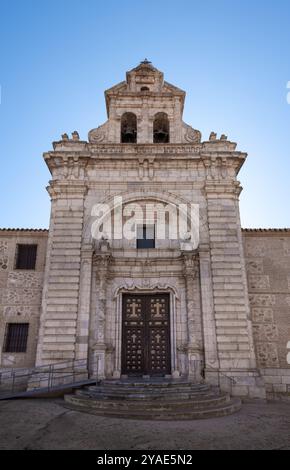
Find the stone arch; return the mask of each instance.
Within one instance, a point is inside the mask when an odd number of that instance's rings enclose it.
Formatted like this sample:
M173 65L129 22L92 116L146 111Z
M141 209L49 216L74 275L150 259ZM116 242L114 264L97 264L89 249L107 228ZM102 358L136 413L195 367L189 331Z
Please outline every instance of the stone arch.
M114 293L113 298L115 302L116 322L114 344L114 374L115 378L119 378L121 373L121 358L122 336L122 295L128 293L140 293L148 294L164 292L170 294L170 333L171 355L171 371L172 377L176 378L180 376L177 354L177 342L176 338L177 326L177 303L180 299L179 293L175 286L165 283L166 284L153 282L152 283L144 280L121 283L118 287L114 289Z
M169 143L170 141L170 129L168 116L166 113L162 112L158 112L154 117L153 126L153 143Z
M121 120L121 143L137 143L137 117L134 113L130 112L126 112L122 115Z
M123 205L133 202L141 201L145 199L154 201L166 204L180 205L184 204L185 205L189 204L191 201L171 192L167 191L151 191L140 190L131 192L126 191L113 195L108 198L104 198L96 204L103 204L107 206L109 211L105 214L109 216L114 209L116 200L119 198ZM91 217L85 223L84 227L83 238L86 243L92 243L91 228Z

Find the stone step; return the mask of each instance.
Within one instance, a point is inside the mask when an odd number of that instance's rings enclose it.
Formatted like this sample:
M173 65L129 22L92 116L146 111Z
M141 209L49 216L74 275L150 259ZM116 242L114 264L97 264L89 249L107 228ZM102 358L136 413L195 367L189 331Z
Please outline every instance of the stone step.
M165 379L159 378L161 379L149 380L151 381L143 380L132 380L127 379L123 380L102 380L100 383L101 386L109 387L134 388L146 388L150 387L157 388L188 388L193 387L197 389L209 387L207 383L200 383L185 381Z
M163 401L153 401L146 399L141 402L137 400L125 400L121 401L113 400L106 400L99 398L76 394L65 397L67 402L75 405L89 407L93 409L113 410L130 412L133 411L170 411L175 411L179 409L186 409L190 410L201 409L206 409L226 404L230 402L230 397L226 394L215 396L201 397L198 399L192 400L184 399Z
M241 407L241 400L237 398L230 399L226 402L221 404L209 406L205 403L201 409L191 408L187 406L183 407L164 409L161 408L155 409L140 407L140 409L122 409L110 406L112 407L105 409L94 406L94 400L90 399L81 399L73 395L65 395L65 401L67 406L76 410L82 411L93 414L110 417L131 419L154 420L188 420L212 418L226 416L238 411Z
M105 380L94 386L89 386L70 395L64 395L65 402L69 407L86 412L106 416L136 419L169 420L200 419L227 415L239 410L242 402L238 399L231 399L229 395L221 392L217 389L204 383L193 383L189 381L174 381L157 379L148 381L135 379L121 381Z
M187 386L182 386L179 384L174 384L171 386L158 386L157 384L151 385L152 384L144 385L131 385L123 384L125 385L115 384L105 384L101 383L101 384L94 386L90 387L90 391L100 391L116 393L136 393L140 394L147 393L164 393L174 392L178 393L187 392L194 392L199 393L203 391L207 391L211 388L206 384L187 384Z
M169 390L165 393L155 392L137 392L139 393L129 392L125 393L124 391L117 392L101 390L80 390L75 393L81 396L86 396L92 398L108 400L113 399L120 401L125 400L143 400L147 398L154 401L159 400L174 400L183 399L192 400L200 398L200 397L217 396L213 391L191 392L192 391L184 392L178 392Z
M137 394L156 394L165 395L169 393L207 393L211 388L207 387L199 389L191 388L184 389L180 388L169 388L165 389L153 388L133 388L129 389L125 388L122 389L121 387L117 388L105 387L100 386L100 387L96 386L95 388L94 386L89 389L92 393L97 393L101 392L105 393L124 394L132 394L130 393Z

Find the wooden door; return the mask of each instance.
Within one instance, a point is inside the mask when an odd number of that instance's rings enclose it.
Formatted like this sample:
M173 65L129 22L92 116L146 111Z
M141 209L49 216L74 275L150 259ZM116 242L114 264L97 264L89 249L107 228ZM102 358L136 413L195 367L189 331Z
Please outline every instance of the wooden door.
M171 373L170 344L170 323L169 294L142 294L138 295L126 294L123 297L122 336L122 374L130 376L140 376L144 375L157 376L163 376Z

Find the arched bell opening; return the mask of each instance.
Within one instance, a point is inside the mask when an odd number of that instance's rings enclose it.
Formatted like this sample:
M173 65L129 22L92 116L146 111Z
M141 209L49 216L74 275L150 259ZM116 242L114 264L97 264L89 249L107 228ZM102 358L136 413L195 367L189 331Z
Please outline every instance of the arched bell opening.
M137 143L137 118L135 114L130 112L127 112L122 115L121 122L121 143Z
M153 142L156 143L169 143L170 139L169 138L169 122L168 117L166 113L160 112L155 115L153 126Z

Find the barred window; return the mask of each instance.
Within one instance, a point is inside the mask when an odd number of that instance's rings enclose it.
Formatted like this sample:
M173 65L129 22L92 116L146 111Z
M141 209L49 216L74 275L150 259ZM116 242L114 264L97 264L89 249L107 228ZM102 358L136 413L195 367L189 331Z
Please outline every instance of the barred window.
M17 246L16 259L16 263L15 268L18 269L27 269L27 270L31 269L31 270L35 269L36 261L37 249L37 245L33 244L18 244Z
M6 326L6 333L4 345L4 352L15 353L26 352L28 336L29 323L8 323Z

